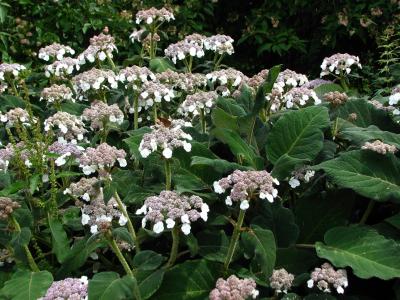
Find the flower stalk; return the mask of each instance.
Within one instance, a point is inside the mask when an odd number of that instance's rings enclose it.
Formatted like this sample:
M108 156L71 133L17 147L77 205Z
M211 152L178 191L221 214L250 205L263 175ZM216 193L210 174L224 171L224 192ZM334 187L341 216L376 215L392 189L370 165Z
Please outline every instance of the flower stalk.
M239 214L238 219L234 227L234 229L230 242L227 255L224 264L224 272L226 273L232 260L234 253L236 249L243 223L245 215L245 210L241 209Z

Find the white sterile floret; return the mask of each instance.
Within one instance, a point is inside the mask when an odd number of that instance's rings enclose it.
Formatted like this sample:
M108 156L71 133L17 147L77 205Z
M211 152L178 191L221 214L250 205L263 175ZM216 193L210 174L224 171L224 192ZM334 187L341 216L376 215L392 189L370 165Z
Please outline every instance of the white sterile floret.
M250 205L249 206L249 201L245 200L242 200L240 204L240 209L242 210L246 210L248 209Z
M199 196L190 196L180 195L173 191L163 191L157 196L148 197L142 207L136 211L136 215L145 215L142 220L142 227L145 227L148 221L152 224L152 230L157 234L163 232L164 228L171 229L176 226L180 226L181 231L186 235L190 233L191 229L191 223L196 221L199 219L207 220L208 218L209 207Z

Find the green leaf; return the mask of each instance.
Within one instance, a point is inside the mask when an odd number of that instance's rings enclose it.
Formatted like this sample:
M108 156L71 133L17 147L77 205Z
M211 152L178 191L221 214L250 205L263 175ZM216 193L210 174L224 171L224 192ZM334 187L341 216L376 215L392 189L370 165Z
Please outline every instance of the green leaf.
M377 277L384 280L400 277L400 262L399 258L400 248L400 244L379 234L373 229L366 227L353 226L351 227L336 227L327 232L324 239L326 243L316 242L316 249L318 256L327 259L337 267L351 267L355 275L364 279L373 277Z
M310 249L300 249L296 247L289 248L281 248L277 249L276 258L276 262L275 269L284 268L289 272L295 274L300 274L308 271L314 266L318 263L319 258L315 255L314 251L310 251Z
M222 128L217 128L212 131L212 133L215 137L224 143L228 145L233 154L237 157L242 157L244 161L247 165L251 166L255 169L259 169L262 168L262 164L261 159L256 155L254 151L239 135L239 134L231 130Z
M40 174L35 174L29 179L30 183L29 187L30 191L31 194L35 194L34 193L37 189L40 182L41 178Z
M220 230L221 231L212 231L214 232L209 231L201 232L197 235L199 250L199 254L206 259L219 262L224 262L228 252L229 244L229 240L224 231Z
M221 109L230 115L236 117L244 116L246 115L246 111L239 105L238 105L236 100L222 97L219 97L216 102L217 107Z
M1 292L7 297L13 300L35 300L45 295L47 290L53 282L53 277L51 273L47 271L33 272L26 271L24 270L20 270L15 273L10 280L6 282Z
M288 247L295 243L299 235L299 229L297 225L294 221L294 216L292 211L282 206L282 205L278 200L273 203L269 203L268 201L262 200L257 203L257 209L258 215L253 219L251 223L259 226L265 229L269 229L273 232L276 242L279 247Z
M324 141L323 129L329 126L329 120L328 111L325 107L319 106L312 106L310 107L287 113L280 118L272 129L267 138L266 149L268 159L273 163L277 162L279 158L286 154L287 155L296 159L306 159L310 160L314 159L323 147L323 139Z
M160 287L163 281L164 273L165 275L165 270L161 269L160 270L152 271L145 271L141 270L137 272L136 277L138 284L142 300L149 299Z
M132 299L132 287L134 282L132 278L127 276L120 278L119 274L114 272L102 272L94 275L92 279L89 281L88 292L89 300L106 300L113 299L117 300L128 299Z
M167 70L175 70L175 68L169 60L165 58L160 57L156 57L158 58L151 59L149 65L151 70L157 73L159 73L163 72Z
M221 174L224 174L237 169L242 170L248 170L249 168L238 164L221 159L212 159L204 157L194 156L192 158L191 166L208 166L212 167L215 171Z
M251 266L251 271L254 273L262 273L263 278L268 277L271 275L275 265L276 255L276 247L274 235L271 230L264 229L255 225L251 226L251 231L242 233L241 237L246 253L252 257Z
M150 250L144 250L135 255L133 259L133 266L138 269L146 271L151 271L157 269L161 264L164 260L163 256L162 255Z
M211 118L213 123L216 128L224 128L229 129L236 132L239 131L238 118L238 117L232 115L220 108L214 108L211 114Z
M400 213L399 213L395 215L384 220L388 223L400 230Z
M290 177L292 171L310 161L306 159L302 159L294 158L292 157L287 154L284 154L276 161L272 170L271 175L279 180L283 180L289 178L289 175Z
M377 201L384 201L392 199L400 200L400 161L393 155L383 155L367 150L357 150L344 153L335 159L324 162L314 167L314 169L323 169L333 182L342 187L349 188L362 195L373 199Z
M49 225L52 237L52 249L56 256L59 263L63 263L68 256L69 256L70 250L69 242L68 237L66 233L60 220L59 220L55 218L49 218Z
M166 272L162 285L153 298L159 300L191 300L206 299L211 291L215 286L215 283L218 277L222 275L220 272L222 268L220 264L213 263L205 260L197 260L195 261L187 261L174 267Z
M336 91L343 92L343 88L339 85L334 83L326 83L328 84L323 84L315 88L314 89L315 92L320 99L323 99L324 94Z

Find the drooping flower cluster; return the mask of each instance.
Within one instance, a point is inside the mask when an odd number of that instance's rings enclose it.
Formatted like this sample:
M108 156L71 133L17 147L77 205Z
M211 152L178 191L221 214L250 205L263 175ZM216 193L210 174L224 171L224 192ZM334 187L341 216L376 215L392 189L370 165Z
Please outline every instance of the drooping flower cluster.
M366 142L362 147L362 149L367 150L373 151L384 155L388 153L393 153L397 152L397 150L396 146L388 144L385 143L379 140L376 140L372 142Z
M69 75L70 75L75 71L73 70L79 71L80 67L79 60L74 58L68 57L64 57L63 59L59 60L56 61L51 64L46 66L45 69L45 75L46 77L50 77L52 75L58 77L63 77Z
M174 44L169 45L164 51L166 57L168 57L172 60L175 65L177 61L178 60L183 60L188 56L200 58L204 56L205 54L202 46L197 44L198 43L190 43L185 40L178 42Z
M82 170L85 175L89 175L96 172L97 170L102 171L107 171L106 168L112 168L118 160L120 167L124 167L127 165L126 156L126 152L122 149L117 149L116 147L108 145L107 143L102 143L95 148L89 147L87 148L79 159L80 166Z
M133 90L137 90L141 88L143 84L149 81L153 81L157 78L156 77L147 67L131 66L133 67L127 67L121 70L118 76L121 82L126 84L125 87L127 88L132 86Z
M361 69L362 67L359 61L359 57L351 55L346 53L344 54L338 53L324 59L321 65L322 70L320 76L322 77L326 75L333 74L338 75L349 74L351 71L351 66L355 66Z
M66 163L68 158L71 157L78 159L81 155L84 150L84 148L74 143L67 143L64 141L62 142L56 141L48 147L48 152L51 153L57 154L60 156L56 158L55 163L58 166L62 166Z
M144 158L148 157L151 153L160 150L164 158L169 159L172 157L174 149L183 147L186 152L191 152L191 145L188 141L192 141L192 137L181 129L181 126L176 126L166 127L162 125L156 125L152 127L152 132L144 134L139 147L140 154Z
M112 53L117 50L115 43L115 38L110 35L102 33L98 35L90 38L90 44L87 49L82 52L78 57L80 64L84 64L87 60L92 63L97 59L104 61L107 57L112 58L113 54Z
M87 131L83 122L80 117L64 112L60 111L51 116L44 121L44 129L46 132L51 129L55 130L56 128L60 129L57 132L58 141L62 142L69 141L73 143L77 143L77 141L81 141L84 139L84 135Z
M0 220L7 220L13 212L16 209L21 207L19 203L14 201L10 198L6 197L0 197Z
M272 276L269 278L271 288L274 289L277 294L282 293L282 292L286 294L288 290L292 287L294 276L293 274L289 273L283 268L277 270L273 270Z
M143 206L135 212L138 215L143 214L145 215L142 221L142 227L145 227L147 222L149 222L153 225L152 230L157 234L164 231L164 222L167 229L171 229L181 224L181 231L187 236L191 230L191 222L195 222L200 218L207 222L209 209L208 205L198 196L193 195L191 196L180 195L173 191L163 191L157 196L151 196L146 199Z
M67 100L70 100L74 102L73 93L71 89L64 84L59 85L55 84L54 84L49 87L45 88L42 90L40 100L44 100L48 103L60 103Z
M317 105L321 103L321 101L313 90L303 87L295 87L291 89L288 92L283 95L283 100L285 103L286 108L291 108L295 106L298 107L303 106L307 104L311 101L313 101L313 104Z
M101 188L100 191L95 198L91 198L89 204L84 204L82 208L82 216L81 221L82 225L86 225L90 226L90 232L93 234L102 233L106 232L112 228L112 221L117 219L120 226L124 226L127 222L127 218L119 211L117 201L112 197L106 205L104 202L103 192Z
M156 74L156 79L160 82L168 86L172 89L179 89L187 93L194 93L197 89L202 88L207 85L207 80L206 75L199 73L179 73L171 70L167 70L163 72Z
M302 167L292 172L292 175L288 182L291 187L294 188L300 186L301 182L302 181L306 183L308 183L315 174L315 171L313 170L307 169L306 167Z
M10 109L9 111L4 114L0 114L0 121L6 124L7 127L11 127L17 124L22 124L26 126L30 126L30 117L27 111L24 109L18 107L16 108ZM33 119L32 122L36 123L36 119Z
M348 98L349 97L345 94L347 93L343 93L336 91L332 92L325 93L323 97L324 97L325 101L329 102L330 103L334 106L338 106L343 104L347 102Z
M144 22L149 25L155 22L159 23L164 22L170 22L170 21L175 19L175 18L172 12L165 8L157 9L153 7L151 8L146 10L142 10L136 13L136 24L141 24L139 23Z
M256 288L256 282L252 279L240 279L234 275L232 275L225 280L223 278L219 278L216 283L216 287L210 292L209 299L212 300L245 300L251 298L255 299L258 296L259 292Z
M27 69L26 68L26 67L20 64L14 63L8 64L10 63L3 63L1 64L0 65L0 80L5 80L5 77L9 77L9 78L14 80L18 79L21 72Z
M234 49L233 44L234 41L230 36L218 34L204 39L204 49L209 50L221 55L226 54L230 55L234 53Z
M139 100L139 105L147 109L152 106L156 103L161 103L163 99L164 101L169 102L175 97L174 91L165 85L158 82L148 81L142 87L140 91Z
M64 55L68 55L69 54L74 56L75 52L71 47L57 43L53 43L53 44L47 46L40 49L38 55L39 59L41 59L45 61L48 61L55 58L58 60L62 60L64 57Z
M84 120L91 122L90 127L95 130L103 129L108 122L113 123L118 125L122 124L124 118L124 114L120 109L117 104L109 105L103 102L99 101L93 101L90 108L86 108L83 112L82 116Z
M70 185L69 188L65 189L63 193L71 195L77 198L80 198L88 202L92 199L94 199L98 196L100 192L99 179L95 177L88 178L82 177L79 181Z
M50 287L47 291L44 297L37 299L40 300L86 300L88 296L88 280L86 276L82 276L81 278L67 278L63 280L58 281L54 281Z
M211 109L215 104L216 99L218 98L218 94L213 91L208 92L200 92L187 96L183 103L179 106L178 112L187 116L187 115L191 114L195 116L196 115L200 114L201 110L205 113L209 113Z
M216 193L221 194L225 192L226 190L231 189L229 197L228 195L225 201L226 205L231 206L235 202L240 202L240 210L246 210L249 208L249 201L253 196L257 196L261 199L267 199L271 204L278 195L278 191L273 185L279 185L279 181L273 177L266 171L245 171L235 170L231 175L214 182L213 186Z
M89 91L91 89L95 90L104 89L114 89L118 87L118 76L111 70L106 70L93 68L77 75L72 78L72 82L74 86L74 88L78 93L83 92Z
M338 269L336 272L330 263L325 263L319 268L315 268L311 275L311 279L307 281L308 288L312 288L315 284L321 291L331 293L331 287L336 289L337 293L342 294L344 293L344 289L348 286L347 272L343 269Z

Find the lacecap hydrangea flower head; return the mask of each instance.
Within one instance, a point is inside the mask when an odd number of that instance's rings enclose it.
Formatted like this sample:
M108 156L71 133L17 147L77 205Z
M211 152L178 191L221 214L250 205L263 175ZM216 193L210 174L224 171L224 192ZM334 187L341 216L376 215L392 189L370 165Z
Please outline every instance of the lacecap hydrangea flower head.
M333 74L337 75L344 74L348 74L351 72L353 65L360 69L362 68L358 56L354 56L346 53L344 54L338 53L324 59L321 65L322 70L320 76L322 77L326 75Z
M174 228L176 226L180 226L181 231L187 236L191 230L191 223L201 219L207 221L208 217L209 207L200 197L195 195L189 196L181 195L174 191L163 191L157 196L151 196L146 199L143 206L135 212L138 215L143 214L145 215L142 221L142 227L145 227L148 221L152 224L152 229L156 234L163 232L165 228L170 229Z
M245 300L250 298L255 299L259 294L259 292L256 288L256 282L252 279L248 278L244 279L240 279L234 275L232 275L225 280L223 278L219 278L216 283L216 287L210 292L209 299L212 300Z
M225 201L226 205L230 206L235 202L240 202L240 210L246 210L249 208L251 197L257 196L261 199L267 199L271 204L278 195L278 191L273 185L279 185L279 181L273 177L266 171L245 171L235 170L231 175L214 182L213 186L216 193L220 194L225 193L229 188L231 193L227 196Z

